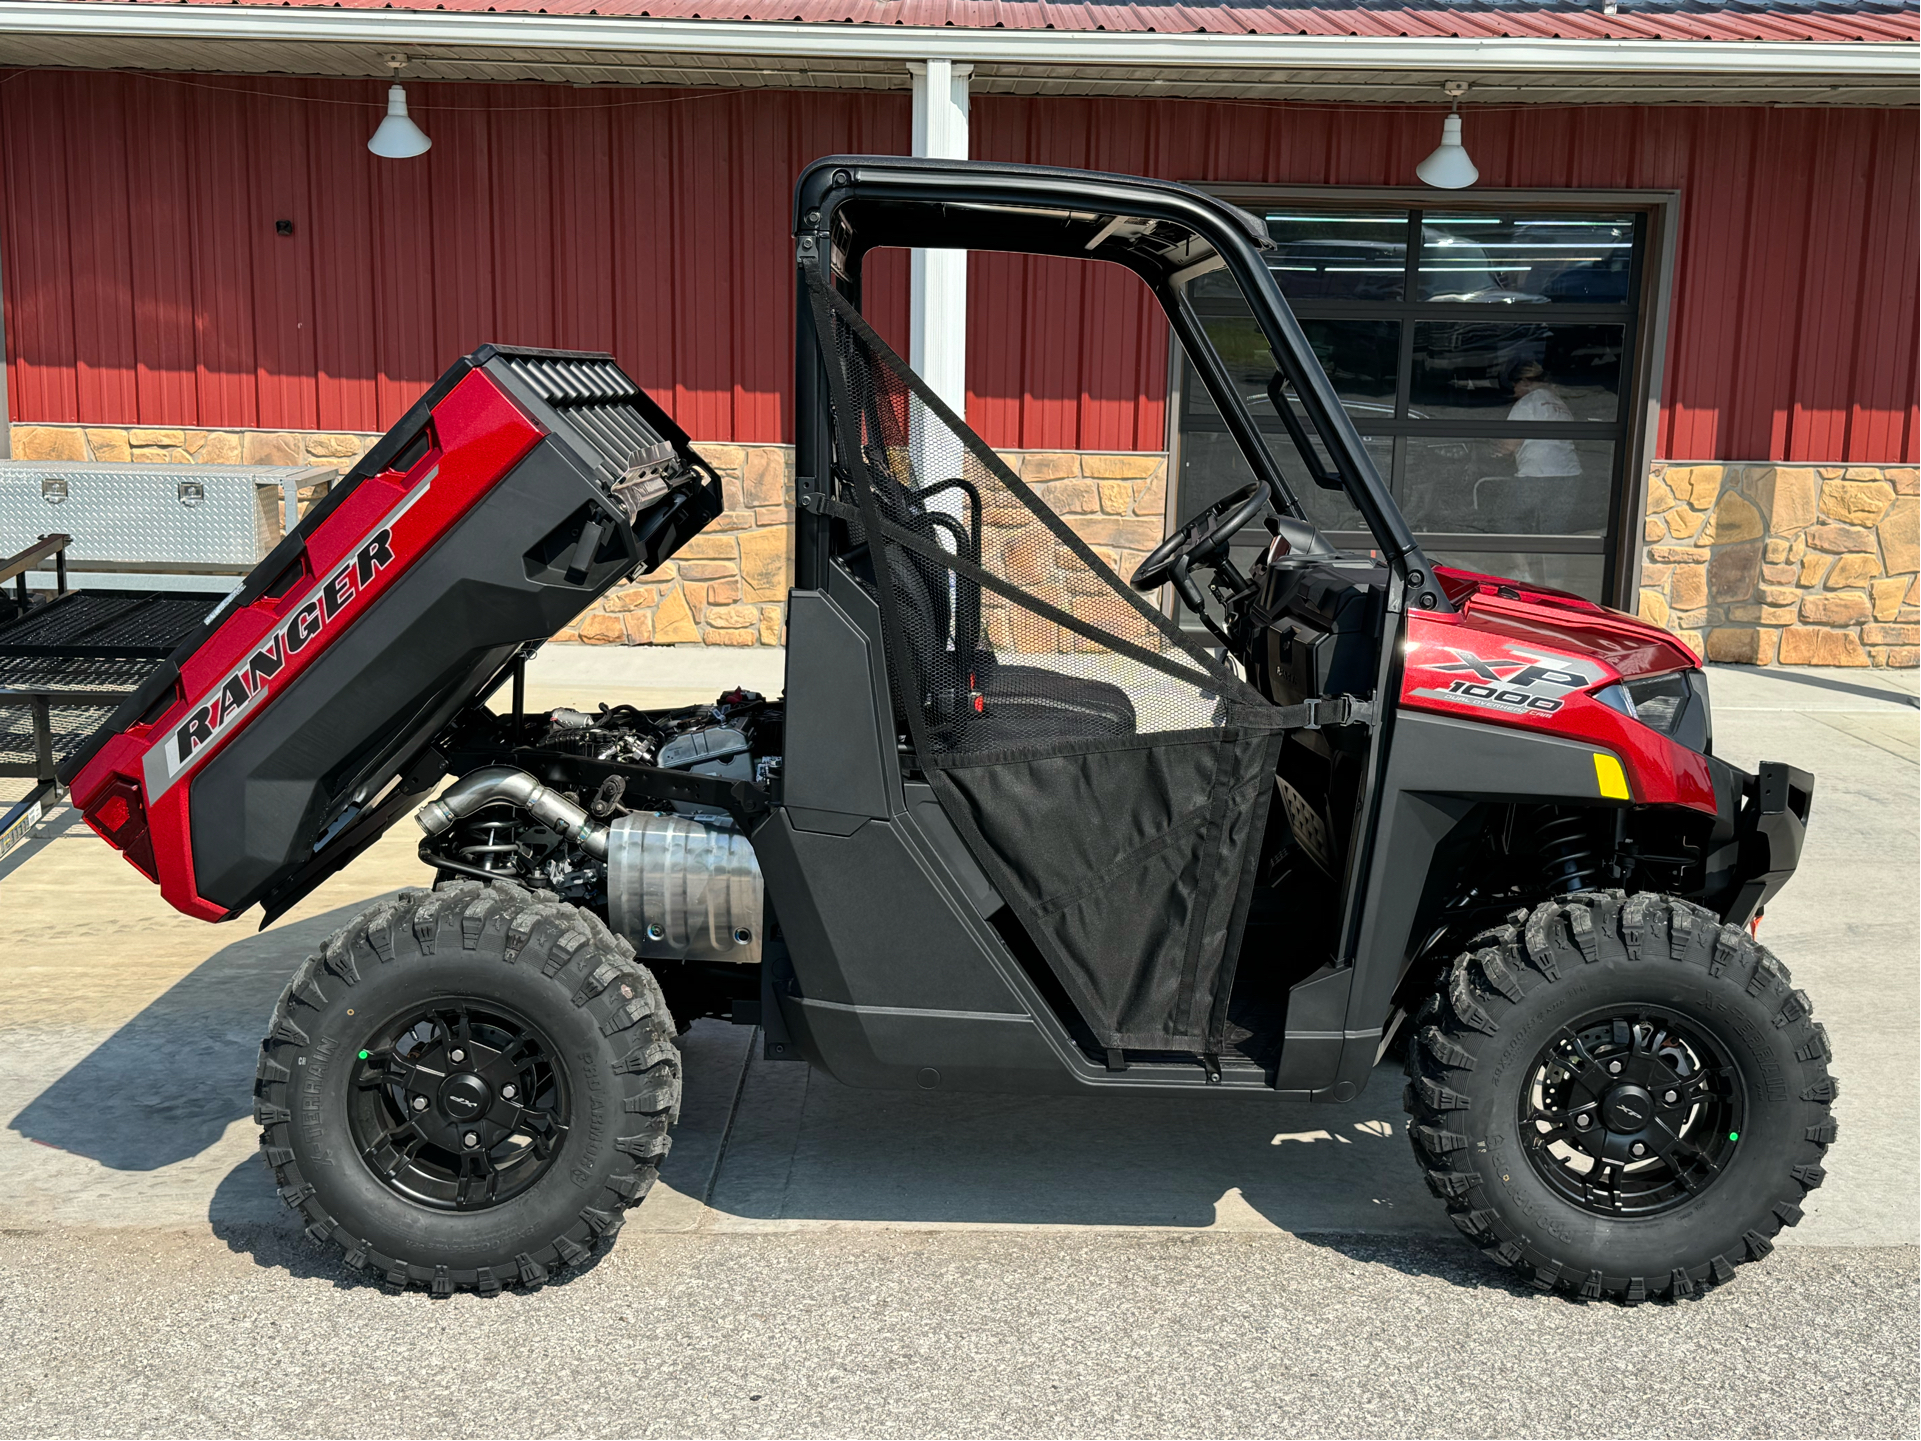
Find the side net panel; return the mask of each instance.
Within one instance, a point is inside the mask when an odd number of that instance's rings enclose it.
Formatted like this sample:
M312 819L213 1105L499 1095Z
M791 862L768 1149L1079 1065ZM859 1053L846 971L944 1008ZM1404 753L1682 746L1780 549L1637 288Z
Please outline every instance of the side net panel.
M1104 512L1099 492L1066 495L1059 513L942 404L838 294L811 284L835 419L837 505L883 612L896 706L931 785L1106 1047L1219 1052L1230 980L1222 961L1236 950L1280 738L1272 706L1182 636L1177 626L1121 579L1158 540L1158 525Z

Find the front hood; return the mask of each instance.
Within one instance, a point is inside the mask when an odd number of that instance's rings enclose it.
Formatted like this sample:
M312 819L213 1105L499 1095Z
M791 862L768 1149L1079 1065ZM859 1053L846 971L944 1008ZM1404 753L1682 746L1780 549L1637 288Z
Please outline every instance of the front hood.
M1625 613L1598 604L1571 593L1524 582L1438 566L1434 573L1465 625L1474 630L1566 653L1592 656L1625 679L1700 666L1700 658L1670 632Z

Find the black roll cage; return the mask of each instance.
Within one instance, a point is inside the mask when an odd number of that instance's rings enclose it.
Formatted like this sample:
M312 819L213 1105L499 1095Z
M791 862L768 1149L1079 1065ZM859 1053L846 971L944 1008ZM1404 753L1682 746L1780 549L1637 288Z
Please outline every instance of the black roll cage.
M1119 264L1138 274L1152 290L1246 458L1281 512L1305 519L1303 508L1225 372L1186 295L1187 281L1224 267L1238 285L1340 486L1355 503L1394 579L1389 609L1451 610L1428 562L1335 394L1260 252L1271 244L1263 221L1216 198L1176 183L1049 167L873 156L829 156L809 165L796 186L793 219L797 263L859 305L863 262L868 251L885 247L963 249L1051 255ZM803 272L797 283L796 369L797 586L817 586L824 572L829 527L820 523L830 491L831 444L825 386ZM1288 427L1310 482L1325 473L1306 432Z

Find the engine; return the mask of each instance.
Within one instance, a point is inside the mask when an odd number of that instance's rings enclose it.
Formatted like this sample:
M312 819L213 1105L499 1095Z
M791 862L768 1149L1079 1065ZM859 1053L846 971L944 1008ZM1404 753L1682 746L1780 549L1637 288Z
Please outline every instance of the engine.
M709 704L662 711L603 705L597 713L564 708L524 718L518 744L495 744L487 749L535 764L489 765L470 771L421 808L422 857L445 873L516 880L597 911L647 959L758 964L762 954L763 882L751 845L726 808L629 794L629 777L613 767L645 767L767 786L781 765L783 709L757 693L735 689Z

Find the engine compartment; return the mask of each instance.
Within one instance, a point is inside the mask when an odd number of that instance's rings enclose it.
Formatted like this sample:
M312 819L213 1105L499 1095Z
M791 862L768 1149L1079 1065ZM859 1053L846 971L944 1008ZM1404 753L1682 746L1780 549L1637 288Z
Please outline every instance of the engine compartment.
M564 707L531 714L500 715L479 705L460 717L446 738L450 767L462 777L420 811L420 857L446 878L509 879L597 913L654 967L683 1020L727 1005L748 983L715 984L712 974L756 966L764 956L764 886L742 819L745 801L764 805L778 787L784 727L784 703L738 687L710 703L660 710L602 704L596 712Z
M657 711L642 711L630 705L609 706L603 703L596 714L563 707L529 719L534 746L543 750L633 765L651 766L764 783L781 768L783 707L779 701L769 701L758 692L737 688L721 694L714 703ZM613 788L607 805L617 808L624 786Z

